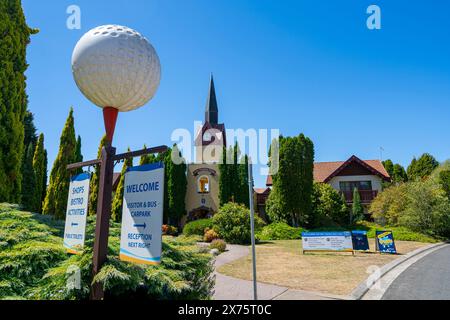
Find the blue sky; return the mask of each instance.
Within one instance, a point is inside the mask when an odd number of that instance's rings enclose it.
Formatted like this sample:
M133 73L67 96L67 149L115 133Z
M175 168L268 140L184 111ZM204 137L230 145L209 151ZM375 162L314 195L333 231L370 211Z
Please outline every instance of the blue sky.
M229 128L279 128L283 135L296 135L303 132L315 142L316 161L344 160L353 154L365 159L379 159L381 145L384 149L383 156L406 166L413 157L427 151L441 161L449 158L450 125L450 18L450 3L446 1L366 0L325 1L213 0L172 1L138 0L133 1L99 0L43 1L23 0L27 24L41 31L34 36L28 49L27 92L29 96L29 108L35 115L35 123L39 131L45 134L50 169L57 152L60 134L70 106L74 106L76 130L82 137L84 158L90 159L96 156L98 143L104 131L100 110L83 97L73 81L70 64L72 51L79 38L91 28L105 24L122 24L138 30L150 40L159 54L162 66L162 82L156 97L146 106L136 111L119 115L114 144L120 153L128 148L139 149L145 144L150 145L171 144L170 137L173 129L186 128L192 131L194 120L202 120L210 73L214 73L221 121ZM380 5L382 15L382 30L368 30L366 26L366 8L372 4ZM81 8L82 30L66 29L66 9L73 3ZM256 175L256 186L264 186L264 177Z

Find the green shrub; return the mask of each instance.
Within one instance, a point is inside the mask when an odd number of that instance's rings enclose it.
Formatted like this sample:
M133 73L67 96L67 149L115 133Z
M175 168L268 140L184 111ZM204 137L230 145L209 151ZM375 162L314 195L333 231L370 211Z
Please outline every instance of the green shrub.
M213 225L212 223L212 219L201 219L199 220L193 221L186 224L183 229L183 234L188 236L191 235L199 235L203 237L205 232L206 227L211 229Z
M245 206L232 203L228 203L221 207L218 213L213 218L213 228L219 235L223 239L228 243L235 244L249 244L251 241L250 214L249 210ZM255 230L259 230L263 227L264 223L259 217L255 216Z
M35 215L30 213L18 211L16 207L1 205L0 208L0 299L13 296L18 297L23 296L26 289L37 284L46 273L49 268L59 263L67 258L66 251L63 247L63 240L57 236L61 234L60 225L46 225L39 222L37 219L47 220L41 216Z
M268 225L262 228L262 229L257 235L258 240L290 240L301 239L301 233L303 230L302 228L298 228L292 227L287 224L283 222L275 222Z
M375 238L376 230L388 230L393 232L394 239L400 241L414 241L426 243L434 243L439 241L442 239L438 238L432 237L422 233L412 231L406 227L396 226L383 226L373 223L365 221L361 221L356 224L351 230L363 230L367 231L368 238Z
M226 248L226 242L224 240L218 239L216 239L212 241L210 245L210 249L215 249L219 250L220 253L225 252Z
M31 299L59 300L88 299L91 282L100 282L105 289L105 299L117 298L122 299L207 299L211 297L214 284L212 277L214 271L211 254L203 253L193 240L188 237L181 238L163 237L162 263L157 266L141 265L120 261L118 255L120 244L120 224L111 223L108 253L108 260L93 280L92 275L92 252L95 217L89 217L86 232L87 237L84 252L79 255L67 255L62 245L60 222L48 226L51 220L43 219L39 216L6 209L0 205L0 299L11 297ZM77 289L67 286L67 282L74 270L79 270L81 278L81 287Z
M341 195L331 185L324 183L314 183L313 188L312 200L313 216L311 220L313 227L347 225L349 222L349 210Z
M450 237L450 201L439 180L434 176L423 181L419 180L390 187L379 194L375 200L371 204L370 211L377 220L392 226L400 226L405 227L415 232L426 234L432 237Z

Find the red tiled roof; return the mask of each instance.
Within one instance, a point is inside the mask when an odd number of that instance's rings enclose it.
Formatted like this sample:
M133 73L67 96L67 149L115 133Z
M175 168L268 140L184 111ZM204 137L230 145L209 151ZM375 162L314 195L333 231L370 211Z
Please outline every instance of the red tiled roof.
M254 192L257 194L263 194L267 192L269 190L270 192L270 188L266 188L268 187L264 188L254 188Z
M360 161L364 164L376 174L380 176L385 179L389 179L390 177L380 160L361 160L355 156L353 156L346 161L324 162L320 162L314 163L314 169L313 173L315 182L325 182L334 174L340 169L342 169L344 164L347 164L355 160ZM268 175L266 182L266 186L272 186L272 177Z

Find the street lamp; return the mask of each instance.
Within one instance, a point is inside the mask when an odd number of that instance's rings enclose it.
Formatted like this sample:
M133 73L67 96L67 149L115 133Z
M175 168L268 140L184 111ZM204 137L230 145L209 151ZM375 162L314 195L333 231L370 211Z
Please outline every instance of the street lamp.
M107 144L103 147L101 158L80 163L70 164L67 168L71 170L88 166L99 165L100 169L98 199L95 235L93 254L93 277L99 272L107 257L109 229L109 223L111 214L112 182L115 162L128 158L154 153L159 153L167 151L167 147L163 146L116 155L116 150L112 144L118 113L131 111L140 108L152 99L159 87L161 75L161 67L157 53L148 40L139 33L127 27L116 25L103 25L88 31L77 43L72 56L72 70L75 81L81 92L93 103L103 109L104 122L107 138ZM104 291L101 285L97 283L91 287L91 299L99 300L104 298Z

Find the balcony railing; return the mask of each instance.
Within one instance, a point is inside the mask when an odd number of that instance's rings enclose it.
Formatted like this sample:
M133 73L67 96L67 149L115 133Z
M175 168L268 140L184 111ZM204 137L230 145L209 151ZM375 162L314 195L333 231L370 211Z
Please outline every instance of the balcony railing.
M360 196L361 202L366 203L368 203L374 200L375 197L377 196L378 192L377 190L359 190L359 194ZM352 203L353 201L353 191L342 191L347 202Z

